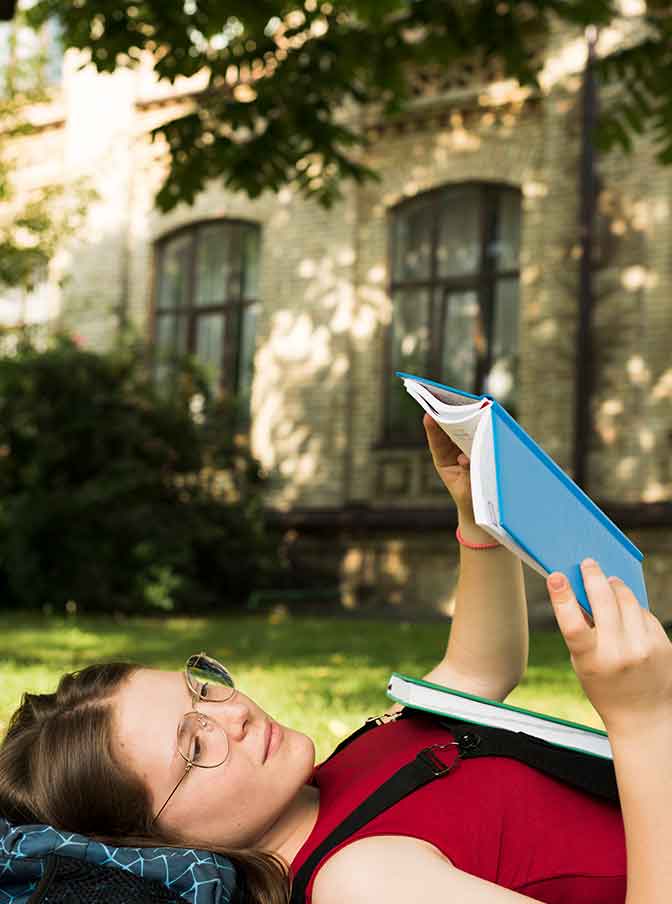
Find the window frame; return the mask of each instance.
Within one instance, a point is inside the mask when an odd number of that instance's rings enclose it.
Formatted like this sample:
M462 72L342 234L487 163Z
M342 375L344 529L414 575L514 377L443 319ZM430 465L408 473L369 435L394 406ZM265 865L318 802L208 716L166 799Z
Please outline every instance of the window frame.
M260 303L259 292L255 298L246 298L243 294L244 271L241 266L240 296L213 304L195 305L197 272L198 238L202 230L217 225L228 225L241 227L241 237L247 228L256 232L258 239L258 260L261 262L262 226L258 221L237 217L208 217L188 222L157 237L153 243L153 262L151 286L151 304L149 330L151 341L151 371L156 375L157 355L157 329L159 317L166 314L187 317L186 354L196 356L196 331L199 317L220 313L227 315L224 333L219 384L217 389L220 394L236 395L239 391L242 328L242 319L236 313ZM161 287L163 257L167 246L182 235L189 236L189 247L186 279L188 303L184 306L159 307L159 295ZM234 320L235 336L229 325L230 319ZM227 374L234 374L234 381L227 380Z
M482 394L484 381L491 367L496 293L498 283L513 279L520 281L520 261L515 269L496 269L492 255L486 251L497 225L500 199L504 193L515 194L522 203L522 192L519 186L504 181L466 180L457 182L446 183L404 199L387 210L387 249L388 271L387 291L393 311L396 293L405 290L425 289L429 294L428 309L429 345L425 374L440 373L440 368L446 296L452 292L476 292L481 328L486 338L484 355L476 351L475 381L471 387L461 387L475 394ZM478 226L479 246L479 265L473 273L456 276L438 276L438 239L440 230L442 198L450 194L451 190L459 191L474 188L479 194ZM430 272L426 279L397 280L394 271L397 253L395 224L399 213L423 200L427 201L431 220ZM392 372L392 348L394 317L393 313L385 335L383 358L383 412L381 436L378 446L388 448L424 445L424 436L419 432L417 437L403 435L390 429L390 402L389 383ZM440 301L436 296L440 289Z

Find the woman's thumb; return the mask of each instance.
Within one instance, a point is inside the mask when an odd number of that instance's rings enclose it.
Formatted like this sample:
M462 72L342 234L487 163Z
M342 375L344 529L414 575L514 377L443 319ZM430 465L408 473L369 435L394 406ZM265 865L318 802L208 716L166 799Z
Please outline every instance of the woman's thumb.
M547 587L557 622L569 649L573 653L581 653L592 641L592 631L577 600L570 584L566 576L560 572L554 572L547 577Z

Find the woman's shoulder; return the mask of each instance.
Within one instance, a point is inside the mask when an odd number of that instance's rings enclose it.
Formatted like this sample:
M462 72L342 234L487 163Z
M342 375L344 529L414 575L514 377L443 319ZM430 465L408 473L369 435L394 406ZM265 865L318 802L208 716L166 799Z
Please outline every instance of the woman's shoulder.
M388 904L406 904L417 899L418 876L423 876L422 885L431 880L436 890L440 890L443 880L448 881L448 873L454 868L451 862L438 848L425 840L403 835L385 835L360 838L342 847L326 861L317 874L312 888L312 904L372 904L383 900Z

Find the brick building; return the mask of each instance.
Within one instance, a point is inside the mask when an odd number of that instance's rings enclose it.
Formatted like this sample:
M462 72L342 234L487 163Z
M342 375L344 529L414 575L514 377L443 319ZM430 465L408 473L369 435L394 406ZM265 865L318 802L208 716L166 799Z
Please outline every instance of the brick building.
M494 393L570 474L581 442L587 458L584 486L644 550L651 599L658 614L672 620L672 314L672 171L656 164L652 147L643 139L630 158L616 152L599 161L600 193L594 272L596 291L592 361L595 385L587 404L592 427L585 436L575 431L579 316L579 161L582 144L580 90L586 49L584 38L560 33L548 47L543 94L533 96L471 72L425 79L409 112L393 121L366 121L371 140L368 162L381 174L379 183L345 186L343 200L329 212L286 189L253 201L213 184L190 206L160 216L152 201L163 177L162 149L147 138L151 129L183 109L198 84L159 85L145 72L98 75L68 58L51 104L36 112L41 129L22 144L19 184L27 186L83 176L99 193L82 234L53 260L49 278L33 296L8 295L0 310L6 323L41 321L46 330L66 325L93 347L107 346L122 323L131 323L163 353L190 350L208 365L213 383L249 397L252 447L269 474L268 516L288 527L296 558L324 568L347 608L381 607L403 614L449 613L457 558L450 499L434 474L420 429L420 409L408 405L391 375L396 368L426 374L472 391ZM541 580L528 574L532 610L549 615Z

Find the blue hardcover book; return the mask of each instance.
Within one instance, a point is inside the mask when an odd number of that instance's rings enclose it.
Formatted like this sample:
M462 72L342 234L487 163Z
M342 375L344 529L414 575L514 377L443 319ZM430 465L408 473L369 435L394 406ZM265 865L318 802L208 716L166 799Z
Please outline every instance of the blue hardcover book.
M413 375L398 373L410 395L428 412L471 460L471 486L476 522L545 578L556 569L566 574L581 606L592 615L580 573L580 562L587 557L594 558L606 574L620 577L632 590L642 607L649 608L642 567L643 554L588 496L519 425L497 401L488 396L477 396Z

